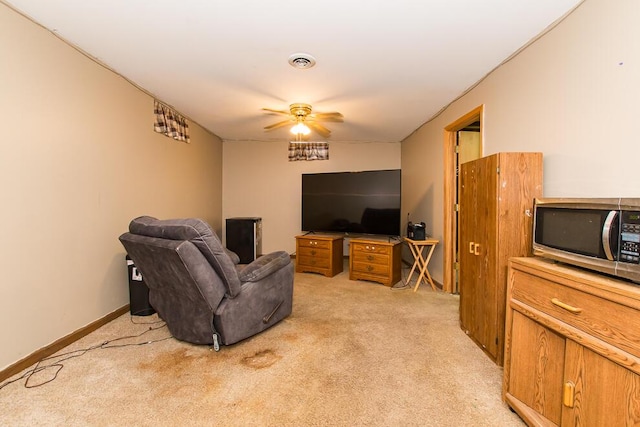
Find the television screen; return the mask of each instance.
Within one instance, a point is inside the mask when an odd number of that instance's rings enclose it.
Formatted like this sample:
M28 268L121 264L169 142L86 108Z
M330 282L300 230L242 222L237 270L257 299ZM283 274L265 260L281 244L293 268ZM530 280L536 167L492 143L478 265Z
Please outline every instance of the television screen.
M400 235L401 177L400 170L378 170L374 171L302 174L302 230L309 232L330 232L359 234Z

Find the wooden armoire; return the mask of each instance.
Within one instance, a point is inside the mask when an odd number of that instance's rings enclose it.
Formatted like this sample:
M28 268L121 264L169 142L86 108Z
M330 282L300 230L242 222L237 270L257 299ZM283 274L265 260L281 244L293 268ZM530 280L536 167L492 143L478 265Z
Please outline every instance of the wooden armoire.
M512 256L527 256L531 254L533 209L534 198L542 196L543 159L541 153L507 152L499 153L462 164L460 169L459 208L459 268L460 326L485 352L497 364L502 366L504 355L506 288L508 261Z

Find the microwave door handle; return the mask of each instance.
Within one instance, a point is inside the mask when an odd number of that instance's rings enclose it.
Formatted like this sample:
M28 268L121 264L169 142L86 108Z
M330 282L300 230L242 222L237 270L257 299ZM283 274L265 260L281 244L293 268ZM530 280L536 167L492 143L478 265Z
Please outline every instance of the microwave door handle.
M618 215L618 211L613 210L610 211L605 220L604 225L602 231L602 236L603 248L607 259L613 261L614 259L611 249L611 227L613 223L616 219Z

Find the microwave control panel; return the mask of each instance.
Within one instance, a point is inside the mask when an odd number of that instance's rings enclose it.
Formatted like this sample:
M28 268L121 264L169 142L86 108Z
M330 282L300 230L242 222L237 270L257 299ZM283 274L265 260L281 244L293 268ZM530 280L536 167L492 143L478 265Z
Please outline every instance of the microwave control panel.
M619 261L636 264L640 263L640 211L623 211L620 237L620 252Z

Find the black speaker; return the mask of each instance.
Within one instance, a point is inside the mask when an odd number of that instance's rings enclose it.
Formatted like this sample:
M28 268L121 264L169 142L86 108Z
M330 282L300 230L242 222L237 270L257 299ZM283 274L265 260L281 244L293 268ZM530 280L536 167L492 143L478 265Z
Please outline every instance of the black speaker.
M147 316L155 313L155 309L149 304L149 290L141 274L130 257L126 255L126 261L128 269L129 283L130 307L130 311L131 315L142 316Z
M407 226L407 238L414 240L426 240L426 226L424 222L418 223L420 224L416 224L409 222Z
M238 218L230 218L226 219L226 248L234 252L239 256L241 264L248 264L256 259L262 254L261 232L262 228L261 218L251 217L242 217Z

